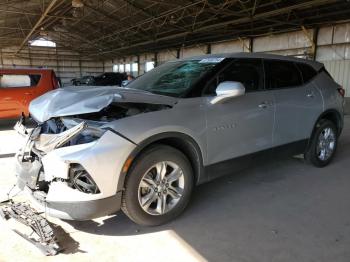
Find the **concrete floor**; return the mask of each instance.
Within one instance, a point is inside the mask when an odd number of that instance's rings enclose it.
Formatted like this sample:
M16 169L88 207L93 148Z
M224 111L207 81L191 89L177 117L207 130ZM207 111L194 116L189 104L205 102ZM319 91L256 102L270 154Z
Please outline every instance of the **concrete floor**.
M64 234L60 235L65 251L56 257L48 257L46 261L103 261L107 260L120 261L254 261L264 262L279 261L350 261L350 117L347 117L344 131L339 142L338 152L332 164L322 169L307 165L300 159L292 158L281 161L271 161L259 167L253 167L244 171L224 177L196 188L191 203L183 215L167 225L151 228L140 227L132 222L121 212L113 216L86 222L61 221L57 219L50 219ZM46 259L39 252L24 240L8 229L7 224L0 220L0 261L34 261ZM0 199L6 197L6 193L14 182L12 158L0 157ZM8 154L10 149L18 147L18 137L12 132L0 127L0 138L1 154Z

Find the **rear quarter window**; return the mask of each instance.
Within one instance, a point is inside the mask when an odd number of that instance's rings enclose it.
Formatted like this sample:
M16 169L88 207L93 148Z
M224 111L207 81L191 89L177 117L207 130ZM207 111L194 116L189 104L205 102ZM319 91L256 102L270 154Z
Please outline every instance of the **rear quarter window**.
M0 88L15 88L32 87L36 87L39 82L41 78L41 75L37 74L0 74Z
M302 75L304 83L308 82L312 79L317 75L317 71L310 66L306 64L302 63L297 63L297 67L298 67Z

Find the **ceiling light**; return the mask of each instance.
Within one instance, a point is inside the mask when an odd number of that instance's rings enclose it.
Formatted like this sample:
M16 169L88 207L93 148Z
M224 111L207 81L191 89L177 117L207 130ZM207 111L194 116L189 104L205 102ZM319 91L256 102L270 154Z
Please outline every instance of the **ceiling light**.
M84 7L84 2L83 4L82 0L72 0L72 7L76 8L80 8Z

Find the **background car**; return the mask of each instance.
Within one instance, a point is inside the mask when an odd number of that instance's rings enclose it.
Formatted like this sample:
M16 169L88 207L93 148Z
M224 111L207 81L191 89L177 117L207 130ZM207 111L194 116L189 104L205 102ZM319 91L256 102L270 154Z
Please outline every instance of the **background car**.
M94 82L94 77L92 76L84 76L80 78L74 78L71 80L71 84L75 86L84 85L92 85Z
M45 69L0 69L0 119L9 118L15 118L20 116L23 113L28 116L28 107L30 102L37 97L60 86L59 82L53 70Z
M125 80L127 80L127 75L124 73L111 72L107 72L95 77L94 77L92 85L97 86L122 86L122 82Z

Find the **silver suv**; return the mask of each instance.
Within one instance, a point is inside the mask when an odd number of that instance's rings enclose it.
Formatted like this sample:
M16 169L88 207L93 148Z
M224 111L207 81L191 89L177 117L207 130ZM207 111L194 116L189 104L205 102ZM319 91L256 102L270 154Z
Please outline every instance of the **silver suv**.
M24 148L16 155L18 182L20 189L26 188L36 203L52 216L67 219L84 220L106 215L121 209L136 223L144 225L160 225L178 216L188 204L193 187L223 174L232 173L241 168L265 158L274 159L278 156L304 154L306 160L319 168L327 165L335 154L338 139L343 126L344 91L327 72L322 64L314 61L272 55L237 53L238 54L211 55L167 62L133 81L126 88L104 87L79 87L59 89L48 93L34 100L30 106L31 117L39 124L32 130L27 130L20 121L15 128L28 138Z

